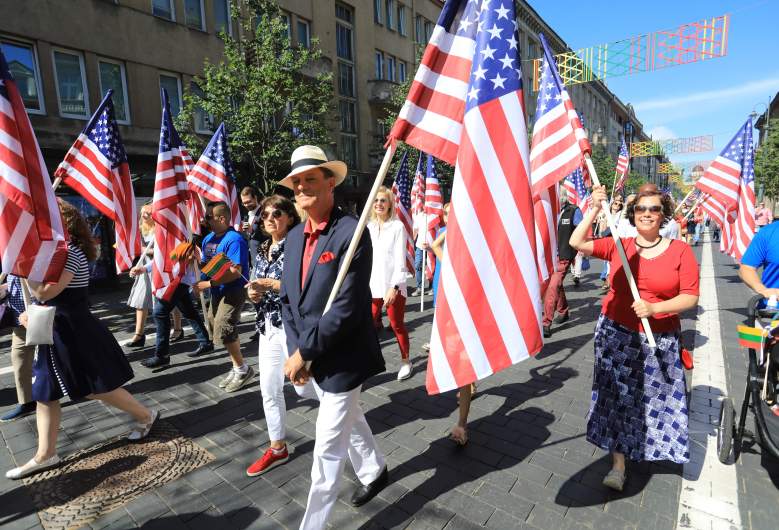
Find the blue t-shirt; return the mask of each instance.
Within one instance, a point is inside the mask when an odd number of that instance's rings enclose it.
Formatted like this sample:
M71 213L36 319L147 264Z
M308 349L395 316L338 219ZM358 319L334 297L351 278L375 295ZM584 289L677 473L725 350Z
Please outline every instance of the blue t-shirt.
M223 285L219 285L212 288L212 295L219 297L231 290L243 288L246 282L243 276L248 276L249 272L248 261L248 244L242 235L230 227L226 232L219 236L212 232L205 237L202 243L202 265L204 265L219 252L223 253L235 264L241 266L242 277ZM205 280L209 278L203 274L201 278Z
M754 236L748 248L742 258L741 263L756 268L764 267L761 280L764 286L768 288L779 288L779 222L776 222L761 228Z

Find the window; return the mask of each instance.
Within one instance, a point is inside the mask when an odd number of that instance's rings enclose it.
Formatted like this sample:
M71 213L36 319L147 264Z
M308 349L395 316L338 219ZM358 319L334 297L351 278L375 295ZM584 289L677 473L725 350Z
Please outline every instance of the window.
M415 40L419 43L423 42L424 38L424 18L418 14L415 19Z
M204 21L203 4L203 0L184 0L186 26L201 30L205 30Z
M407 36L406 19L406 10L405 5L399 4L397 10L397 29L400 35Z
M83 57L79 54L63 50L55 49L53 53L56 87L61 117L84 118L89 118L88 99Z
M399 83L403 83L406 81L406 77L407 73L406 70L407 66L405 62L403 61L398 61L398 76L397 80Z
M338 62L338 83L339 95L350 97L355 97L354 80L354 66L341 61Z
M429 21L425 21L424 25L425 35L425 43L429 42L430 38L431 38L434 27L434 25Z
M386 27L391 30L394 29L394 15L395 5L394 0L386 0Z
M215 29L215 33L224 32L229 35L232 35L229 0L213 0L213 5Z
M292 34L291 20L289 15L283 12L280 16L281 20L285 26L286 28L286 35L290 42L292 37L291 32Z
M116 121L125 124L129 124L130 120L128 103L127 84L124 64L106 59L99 59L100 92L103 96L109 89L113 89L113 101Z
M358 167L358 159L357 154L358 150L357 137L355 136L342 134L340 135L341 143L341 152L340 157L348 166L354 168Z
M375 51L375 79L380 80L384 78L384 57L382 51Z
M373 5L374 3L374 23L381 25L382 23L382 0L374 0Z
M396 67L396 61L395 57L389 55L386 57L387 75L387 79L391 81L396 81L395 73Z
M41 96L41 79L38 67L37 55L32 45L17 42L1 41L0 45L8 63L9 69L15 80L25 106L28 112L34 114L44 114L45 110Z
M297 23L297 41L299 46L305 48L310 48L310 24L308 21L298 18Z
M353 61L352 31L351 27L348 27L338 22L336 26L337 50L337 54L339 58Z
M213 115L205 111L202 107L199 106L195 108L194 115L194 129L196 133L203 134L210 134L214 132L213 126L215 119ZM190 81L190 90L192 94L202 99L205 99L205 92L195 83Z
M341 100L339 103L339 110L342 132L355 133L357 128L356 121L356 106L353 101Z
M180 112L182 99L180 78L174 74L160 74L160 87L167 90L172 117L175 118Z
M353 16L351 8L343 4L336 4L336 18L344 21L350 24L353 22Z
M155 16L167 19L173 21L175 18L174 6L173 5L173 0L152 0L152 14Z

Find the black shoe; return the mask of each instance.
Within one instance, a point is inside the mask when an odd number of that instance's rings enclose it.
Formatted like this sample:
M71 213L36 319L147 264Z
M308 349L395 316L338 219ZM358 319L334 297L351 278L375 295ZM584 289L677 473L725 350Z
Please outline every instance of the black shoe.
M214 347L213 343L208 343L206 344L202 344L193 352L188 354L188 357L193 358L198 357L207 353L214 351Z
M573 280L574 285L578 286L580 282L580 278L575 276L574 275Z
M551 337L552 333L551 330L551 326L543 326L543 336L544 338L548 338Z
M143 335L137 335L137 334L133 336L135 337L139 337L125 344L127 347L136 348L143 347L145 343L145 338L146 338L145 334Z
M21 418L35 412L36 408L36 402L31 402L29 403L21 404L16 407L0 418L0 422L9 422L19 418Z
M560 324L565 322L569 320L569 315L567 312L566 314L562 314L555 317L554 322Z
M184 339L185 335L183 329L176 332L174 330L174 332L170 337L169 343L175 343L180 341Z
M156 355L141 361L142 365L148 368L156 368L170 365L170 360L169 356L160 357Z
M351 504L356 507L362 506L369 501L388 485L389 481L388 472L386 465L378 478L368 485L360 485L354 493L351 499Z

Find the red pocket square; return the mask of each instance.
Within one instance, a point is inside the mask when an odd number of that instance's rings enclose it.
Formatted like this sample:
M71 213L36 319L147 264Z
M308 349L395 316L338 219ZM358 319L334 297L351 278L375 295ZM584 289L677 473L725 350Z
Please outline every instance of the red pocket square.
M325 264L335 259L335 255L331 252L327 251L322 253L317 263L320 264Z

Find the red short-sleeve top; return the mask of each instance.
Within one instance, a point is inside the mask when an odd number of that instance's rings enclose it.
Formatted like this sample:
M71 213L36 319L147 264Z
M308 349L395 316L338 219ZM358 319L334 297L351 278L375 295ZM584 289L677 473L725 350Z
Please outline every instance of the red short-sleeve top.
M622 243L642 300L652 303L668 300L680 294L699 295L699 269L697 261L689 245L679 240L672 240L670 245L662 254L650 259L638 256L634 238L621 238ZM594 240L593 256L602 259L610 261L610 289L603 301L602 314L628 328L643 332L643 326L632 308L633 299L613 237ZM649 318L649 323L653 331L661 332L679 330L681 325L677 314L658 313Z

